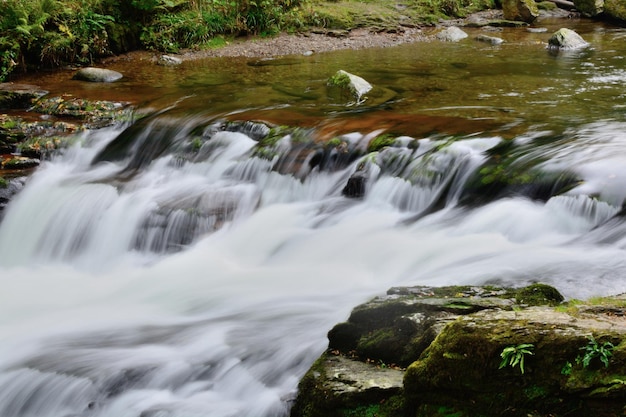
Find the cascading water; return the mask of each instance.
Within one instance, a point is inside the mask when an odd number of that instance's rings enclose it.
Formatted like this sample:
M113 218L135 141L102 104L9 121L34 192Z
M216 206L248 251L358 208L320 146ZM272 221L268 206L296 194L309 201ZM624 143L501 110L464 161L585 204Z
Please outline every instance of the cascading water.
M43 164L8 206L0 228L0 417L287 417L299 379L326 346L326 331L344 319L355 305L396 285L496 284L519 286L536 280L556 285L568 298L626 292L622 203L626 197L623 156L626 145L623 123L615 119L584 121L559 133L562 122L529 123L505 139L497 132L480 132L452 137L440 134L398 137L391 147L365 153L372 132L344 134L332 146L315 140L315 128L285 132L270 143L261 143L270 132L263 123L229 123L212 116L182 116L164 110L125 126L84 133L78 144ZM507 102L515 98L498 87L486 92ZM477 111L474 105L463 108L440 105L448 111ZM583 87L605 82L601 78L582 81ZM451 78L468 67L454 63ZM534 84L529 96L546 94ZM440 100L438 89L433 89L432 101ZM460 59L458 52L447 50L452 59ZM520 124L505 120L513 130ZM523 117L536 117L530 109Z

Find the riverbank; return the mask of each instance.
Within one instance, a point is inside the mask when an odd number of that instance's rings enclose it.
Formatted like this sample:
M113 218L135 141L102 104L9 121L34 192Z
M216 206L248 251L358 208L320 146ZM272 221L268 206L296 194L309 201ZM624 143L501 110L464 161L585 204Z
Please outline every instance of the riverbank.
M318 28L299 33L282 33L276 36L266 37L253 36L233 39L219 47L200 50L184 50L174 55L185 61L216 57L270 58L280 56L320 53L346 49L357 50L369 48L386 48L414 42L428 41L433 39L430 35L440 27L488 25L489 22L504 21L503 11L498 8L474 13L465 18L440 20L435 24L424 26L406 26L398 22L383 29L373 26L356 28L351 30L343 29L334 30ZM130 53L104 59L100 62L105 65L114 62L128 60L157 60L157 53L146 51L135 51ZM539 26L542 19L564 19L564 21L581 18L579 13L556 8L549 10L541 10L537 23Z

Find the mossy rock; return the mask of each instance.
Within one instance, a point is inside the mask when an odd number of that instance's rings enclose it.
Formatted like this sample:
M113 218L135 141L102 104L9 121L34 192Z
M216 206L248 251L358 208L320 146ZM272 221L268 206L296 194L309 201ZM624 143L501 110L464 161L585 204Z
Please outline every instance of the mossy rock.
M0 109L11 109L15 110L20 109L27 109L31 107L35 101L49 93L47 91L43 90L36 86L23 84L5 83L0 83Z
M381 365L353 361L346 357L325 353L312 365L310 369L301 380L298 388L299 394L291 410L291 417L360 417L370 415L380 417L403 417L404 399L402 395L402 386L403 370L389 368Z
M615 20L622 22L626 22L626 3L622 0L604 0L604 15L609 18Z
M368 153L377 152L381 150L386 147L393 146L395 142L396 138L392 135L388 134L384 134L375 137L368 143L367 150Z
M553 306L559 304L564 301L564 298L556 288L545 284L537 283L520 289L516 292L516 301L520 304L530 305L532 306L549 305Z
M70 96L59 96L57 97L43 98L37 101L30 110L39 113L78 119L88 128L101 128L132 119L132 112L129 112L128 103L97 100L88 100Z
M416 412L426 405L434 406L446 404L464 415L474 416L479 415L491 416L564 415L584 416L593 415L620 415L625 393L621 387L626 369L620 341L625 328L613 328L594 317L575 321L572 316L549 307L531 307L520 311L499 311L487 310L459 318L446 326L418 360L409 366L405 375L404 386L407 397L407 406ZM620 348L615 350L616 359L608 368L588 369L576 368L566 376L563 372L564 365L580 355L581 350L589 341L584 335L599 331L604 335L597 340L615 340ZM505 347L531 344L533 354L525 357L525 372L521 374L519 366L502 366L502 353ZM607 401L600 405L599 398Z

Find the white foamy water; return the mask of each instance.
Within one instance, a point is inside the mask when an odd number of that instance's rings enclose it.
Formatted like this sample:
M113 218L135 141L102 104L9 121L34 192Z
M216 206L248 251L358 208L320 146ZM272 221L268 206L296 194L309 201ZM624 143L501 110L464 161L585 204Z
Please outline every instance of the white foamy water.
M619 211L618 196L602 202L578 190L545 203L512 196L476 208L458 207L458 195L469 175L484 159L484 152L498 143L499 138L467 139L423 161L418 151L400 178L382 169L373 169L364 199L347 199L340 191L361 160L338 172L312 172L302 180L270 170L274 162L248 157L254 141L241 133L219 132L217 151L200 162L179 163L171 156L161 156L131 177L118 178L124 163L104 162L91 167L89 162L118 132L101 131L89 138L89 144L41 167L10 206L0 227L0 417L172 417L287 416L299 379L327 344L326 333L333 325L346 319L353 306L396 285L496 284L523 285L536 280L556 285L568 298L626 292L624 249L601 228ZM564 146L554 156L556 163L576 162L596 187L603 169L594 169L597 158L586 159ZM425 210L447 193L443 207L425 216ZM602 142L619 147L619 133Z

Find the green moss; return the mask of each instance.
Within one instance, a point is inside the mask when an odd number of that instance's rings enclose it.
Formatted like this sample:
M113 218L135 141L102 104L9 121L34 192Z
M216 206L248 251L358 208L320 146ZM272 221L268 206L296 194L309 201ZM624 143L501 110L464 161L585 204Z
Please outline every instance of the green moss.
M404 398L399 394L379 403L364 405L353 408L345 409L341 409L339 413L340 417L404 417Z
M559 7L553 2L549 1L542 1L537 3L537 6L539 10L543 10L550 11L555 10Z
M4 188L8 187L8 182L4 177L0 176L0 188Z
M351 82L350 78L347 73L338 71L338 72L328 79L327 85L337 87L344 88L349 88Z
M381 150L386 147L392 146L395 142L396 138L389 134L384 134L379 136L378 136L371 140L368 145L367 150L368 153L377 152Z
M558 305L565 299L556 288L545 284L537 283L520 289L516 292L516 299L517 303L521 304L538 306L539 305Z

